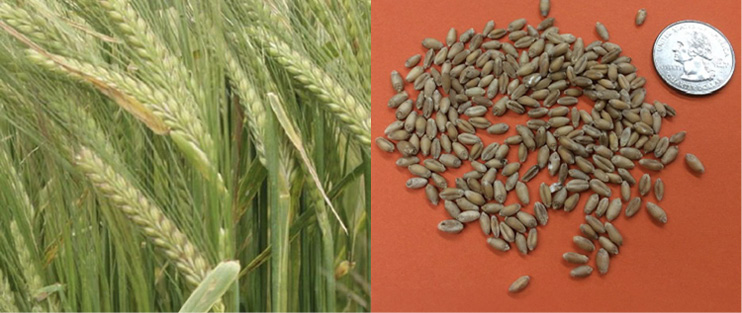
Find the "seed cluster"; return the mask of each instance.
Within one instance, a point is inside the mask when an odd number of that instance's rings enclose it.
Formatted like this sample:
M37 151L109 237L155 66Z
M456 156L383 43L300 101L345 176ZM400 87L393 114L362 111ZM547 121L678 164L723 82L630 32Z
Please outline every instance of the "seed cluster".
M441 232L457 233L463 230L465 224L478 221L489 245L498 251L509 251L513 242L520 253L527 254L537 247L538 226L544 227L549 219L547 208L574 211L581 195L591 193L584 208L585 222L579 228L582 235L573 237L574 245L588 253L596 251L596 266L600 274L608 273L609 255L617 255L624 239L612 222L618 218L623 208L627 217L634 216L641 207L642 199L652 190L650 174L644 174L638 182L630 172L637 164L645 170L656 173L673 162L686 135L684 131L665 137L660 135L663 119L676 116L675 108L658 101L646 102L645 78L637 75L637 70L618 44L608 42L608 32L601 23L596 23L596 31L604 41L597 40L586 45L582 39L560 31L551 16L535 27L526 24L526 19L516 19L504 28L495 28L494 21L487 22L482 33L470 29L458 35L453 27L447 34L445 43L433 38L423 39L422 45L427 51L424 55L416 54L404 63L409 70L405 76L396 71L391 72L391 85L398 93L391 97L387 105L396 111L396 119L385 130L386 137L376 138L377 147L388 152L399 151L402 155L395 164L408 168L413 177L407 183L408 188L425 189L426 198L435 206L442 200L450 218L437 225ZM570 272L571 277L587 277L593 272L587 255L569 252L562 257L568 262L581 265ZM526 184L544 169L559 180L554 184L540 183L537 202L530 194ZM509 112L530 118L525 124L512 126L504 123L492 123L487 116L501 117ZM473 169L457 179L452 187L442 175L448 168L460 168L466 160ZM667 215L659 205L646 201L648 214L662 224L667 222ZM486 144L479 135L484 132L494 135L507 134L513 127L516 132L502 141ZM703 167L698 159L688 153L686 160L690 169L702 174ZM664 183L657 178L654 190L657 203L664 197ZM521 278L512 285L511 291L522 290L530 278ZM590 110L579 109L575 106L584 98L589 99ZM518 162L508 162L507 157L511 149L517 149ZM505 203L508 193L515 190L517 203ZM528 155L536 153L536 165L525 166ZM404 88L410 83L418 95L410 96ZM620 195L613 195L610 185L620 186ZM548 13L548 1L542 1L540 11ZM530 204L532 212L525 211Z

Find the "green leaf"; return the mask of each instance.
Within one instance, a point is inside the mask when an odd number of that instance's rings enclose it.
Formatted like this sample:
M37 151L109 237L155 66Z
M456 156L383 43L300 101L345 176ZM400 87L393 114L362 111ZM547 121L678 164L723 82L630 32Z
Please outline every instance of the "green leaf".
M193 292L181 308L179 312L208 312L215 303L220 300L222 296L226 293L232 284L237 280L240 269L239 263L235 261L222 262L211 271Z

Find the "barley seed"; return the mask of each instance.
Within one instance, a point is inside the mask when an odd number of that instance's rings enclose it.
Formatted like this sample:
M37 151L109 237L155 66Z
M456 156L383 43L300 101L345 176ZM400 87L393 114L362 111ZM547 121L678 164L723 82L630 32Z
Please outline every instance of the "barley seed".
M605 215L608 221L612 221L616 219L620 213L621 211L622 206L622 202L620 198L616 198L611 201L610 205L609 205Z
M571 270L570 275L571 277L576 278L581 278L589 276L592 272L593 268L587 265L582 265Z
M651 202L647 202L646 207L648 212L653 218L659 222L664 224L667 223L667 216L665 212L662 208L655 204Z
M605 228L608 235L608 238L614 243L620 247L623 243L623 238L619 231L610 222L606 222L605 224Z
M522 276L515 280L510 286L508 290L511 293L515 293L520 292L525 289L528 285L530 281L530 276L525 275L527 276Z
M596 254L596 266L600 274L603 275L607 273L609 269L610 259L609 253L604 248L600 248Z
M706 171L703 165L699 159L694 155L689 153L686 153L685 157L686 163L691 170L697 173L702 174Z
M585 264L589 261L589 257L585 255L574 252L568 252L563 254L563 256L562 256L564 260L570 263L577 264Z
M637 26L641 26L644 22L646 18L647 14L646 9L643 8L638 10L635 19L635 23Z
M664 191L665 189L664 184L660 177L655 181L654 190L655 198L656 198L658 202L662 200L664 195Z
M516 246L521 254L526 255L528 254L528 249L526 240L525 236L521 233L520 232L515 234L515 240Z
M450 233L458 233L462 231L464 226L460 221L456 220L443 220L445 221L441 221L438 225L438 229L443 232Z

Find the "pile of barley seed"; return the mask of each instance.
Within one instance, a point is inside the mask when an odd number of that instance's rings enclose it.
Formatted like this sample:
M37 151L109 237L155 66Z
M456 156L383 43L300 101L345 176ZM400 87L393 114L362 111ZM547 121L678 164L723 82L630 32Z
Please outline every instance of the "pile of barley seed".
M616 255L623 243L623 236L612 223L625 207L626 217L633 217L652 188L651 175L645 174L637 181L629 171L637 164L647 170L657 173L674 161L679 152L678 146L687 134L683 131L664 138L660 135L663 119L676 116L675 108L658 101L646 103L645 78L638 76L636 68L618 45L610 42L607 28L598 21L595 32L605 41L598 40L585 45L583 39L559 31L552 16L534 28L522 18L513 21L504 28L495 28L495 21L489 21L480 34L472 28L459 35L452 27L443 43L435 38L426 38L421 42L427 53L413 55L404 63L409 70L404 78L397 70L391 72L391 85L398 92L388 101L388 107L396 110L396 120L385 129L386 138L378 137L375 142L380 149L391 153L397 150L403 155L395 164L408 168L413 177L406 182L408 188L425 190L426 198L435 206L442 200L450 218L439 223L438 228L441 232L458 233L469 223L478 221L487 243L496 250L509 251L513 242L520 253L527 254L536 248L538 232L548 221L548 208L573 211L583 193L591 193L584 208L585 222L578 227L582 235L573 237L574 244L588 254L596 250L596 267L601 275L608 272L610 255ZM511 127L504 123L493 124L485 115L504 116L508 111L530 117L524 125L515 125L516 134L506 138L503 143L485 144L476 133L505 134ZM571 277L587 277L593 272L587 255L568 251L562 256L566 261L579 265L570 272ZM543 169L559 180L552 184L541 183L538 190L540 201L533 201L531 214L525 210L532 201L526 184ZM473 170L455 179L455 186L450 186L442 174L449 168L460 168L468 160ZM654 202L646 201L647 212L660 223L667 223L666 212ZM691 170L703 174L704 167L695 156L686 153L686 161ZM528 286L531 277L523 276L512 284L508 291L517 292ZM653 185L656 202L662 201L665 183L658 177ZM575 107L582 95L592 100L592 111L580 110ZM537 153L537 164L519 172L529 153ZM505 204L507 193L514 190L519 203ZM518 162L508 163L507 156L511 149L517 149ZM539 8L543 17L549 13L549 2L542 0ZM647 14L643 9L637 13L636 24L641 26ZM410 82L418 93L411 97L404 89ZM620 195L614 196L609 185L620 185ZM632 198L632 188L635 184L639 195Z

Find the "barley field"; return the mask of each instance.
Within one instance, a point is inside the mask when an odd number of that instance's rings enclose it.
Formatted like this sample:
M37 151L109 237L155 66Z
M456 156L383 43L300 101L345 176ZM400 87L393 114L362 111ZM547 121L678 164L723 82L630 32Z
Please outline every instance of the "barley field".
M0 5L0 295L0 311L368 311L370 298L369 230L370 204L370 0L165 0L1 0Z

